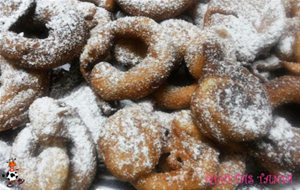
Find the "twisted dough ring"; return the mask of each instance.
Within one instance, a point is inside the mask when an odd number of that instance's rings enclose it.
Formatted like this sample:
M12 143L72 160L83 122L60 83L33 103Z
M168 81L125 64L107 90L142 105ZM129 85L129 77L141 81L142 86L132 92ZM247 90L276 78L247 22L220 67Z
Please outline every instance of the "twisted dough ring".
M104 160L106 166L111 172L114 175L120 179L126 181L132 181L137 179L137 177L150 173L158 162L161 151L161 141L160 128L159 124L151 114L152 108L147 105L135 105L130 107L126 107L119 111L109 118L103 127L103 133L100 138L99 143L99 150L102 151Z
M161 20L173 17L178 15L188 8L193 2L194 1L186 0L163 0L165 1L157 0L116 0L119 5L121 8L123 10L131 15L138 16L144 16L149 17L156 20Z
M69 175L67 182L67 189L80 190L88 189L94 178L96 170L96 154L95 147L89 132L77 113L72 109L64 105L60 102L46 97L35 100L30 109L29 117L30 115L32 129L35 134L41 141L61 143L67 142L69 144L63 145L59 145L61 146L70 148L68 158L66 159L70 161Z
M33 130L31 126L24 129L20 132L16 138L12 148L12 154L18 161L18 166L21 173L26 182L21 185L25 189L34 189L32 190L45 189L53 190L56 189L65 189L67 184L69 168L69 161L68 156L65 150L61 148L55 147L49 147L39 151L39 148L41 141L38 137L34 135Z
M0 132L22 124L27 117L27 111L32 102L38 97L43 95L47 90L48 77L46 72L30 72L14 67L12 63L0 56L0 127Z
M91 36L81 55L81 69L82 73L93 88L100 97L105 100L138 99L146 96L159 86L169 75L174 66L174 50L169 45L169 41L165 39L160 34L160 26L151 19L143 17L125 17L112 22L99 29L99 31ZM141 63L124 72L118 70L106 62L99 62L94 68L91 68L93 63L97 60L103 60L108 51L112 45L112 41L121 36L133 36L142 39L148 46L148 53ZM88 71L92 69L91 72Z
M84 18L78 15L75 6L72 6L67 9L61 4L70 5L63 1L49 0L39 0L37 2L34 14L34 21L43 23L49 31L49 35L45 39L31 38L9 31L3 31L0 36L0 53L5 57L15 60L21 61L15 63L23 67L43 69L53 68L71 60L80 53L88 36L88 32Z
M300 77L298 76L281 76L283 77L276 78L265 84L265 88L270 102L273 108L275 108L281 105L289 103L300 103L300 95L299 97L300 91Z
M201 131L210 138L222 144L232 144L232 142L241 142L254 140L262 137L266 135L272 123L272 116L271 107L267 98L267 95L262 85L256 77L251 74L248 70L240 66L232 65L228 62L221 61L217 63L211 63L203 68L205 75L199 84L199 87L193 95L192 99L191 108L194 120Z
M0 31L5 31L9 29L19 18L27 14L30 9L34 6L34 0L4 0L0 2Z
M191 74L194 80L199 79L199 76L195 78L196 68L194 65L196 65L195 60L193 65L192 62L190 58L193 55L198 55L202 62L198 64L204 64L205 60L205 57L202 51L198 50L197 54L188 50L191 45L197 41L200 47L198 49L202 47L207 37L201 30L192 24L187 22L183 20L175 19L170 19L161 23L163 31L166 36L170 36L172 40L172 44L177 51L177 59L180 63L183 59L186 64L188 69L187 73ZM188 84L176 85L171 83L175 81L183 82L186 78L180 78L180 68L176 74L176 76L170 78L170 82L167 81L166 84L161 87L155 92L154 97L157 105L163 108L170 109L184 109L190 106L191 97L193 93L197 87L196 81L190 82L190 80ZM201 67L197 64L197 69Z
M135 182L133 184L138 190L157 189L168 189L177 190L183 189L187 190L192 189L205 189L211 186L206 179L206 175L216 176L218 164L218 152L208 144L204 143L198 135L192 132L197 131L195 126L191 123L190 124L191 118L190 116L187 123L185 119L182 120L177 118L176 124L172 126L169 140L167 144L163 149L163 153L168 157L165 158L161 157L162 160L166 168L161 168L162 171L154 172L141 177ZM181 113L177 116L180 118L180 115L188 115L189 112L185 113Z

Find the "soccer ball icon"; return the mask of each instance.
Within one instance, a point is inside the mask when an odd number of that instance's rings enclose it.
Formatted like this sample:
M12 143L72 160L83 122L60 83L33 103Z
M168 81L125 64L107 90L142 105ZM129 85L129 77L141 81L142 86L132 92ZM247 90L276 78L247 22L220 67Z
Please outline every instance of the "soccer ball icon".
M5 176L8 181L14 181L18 179L18 173L15 171L8 171L7 173L6 171L6 176Z

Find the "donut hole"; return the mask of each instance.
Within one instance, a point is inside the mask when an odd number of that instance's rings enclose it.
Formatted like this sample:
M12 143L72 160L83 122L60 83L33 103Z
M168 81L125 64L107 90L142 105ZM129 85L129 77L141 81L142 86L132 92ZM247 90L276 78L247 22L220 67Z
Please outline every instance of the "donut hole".
M113 49L113 53L116 64L120 67L121 70L128 70L141 62L147 55L148 49L148 45L141 39L137 37L129 36L121 36L117 38L116 37L115 44Z
M187 66L186 68L186 64L181 64L181 66L172 72L168 80L168 83L172 85L181 87L183 86L187 86L196 83L196 81L189 72Z
M168 153L163 153L160 157L159 161L155 169L155 172L160 173L162 173L167 172L171 170L168 166L167 162L167 158L172 154Z
M13 24L9 29L9 31L14 32L18 34L23 33L24 37L28 38L39 39L44 39L48 37L49 35L49 30L46 26L45 22L42 22L36 19L34 19L35 15L35 7L31 9L30 10L26 15L25 15L19 18L16 23Z
M300 128L300 104L290 103L291 104L287 104L280 106L274 110L274 115L277 115L283 117L294 127Z
M182 163L183 163L183 159L182 161L181 157L178 157L176 158L177 162Z

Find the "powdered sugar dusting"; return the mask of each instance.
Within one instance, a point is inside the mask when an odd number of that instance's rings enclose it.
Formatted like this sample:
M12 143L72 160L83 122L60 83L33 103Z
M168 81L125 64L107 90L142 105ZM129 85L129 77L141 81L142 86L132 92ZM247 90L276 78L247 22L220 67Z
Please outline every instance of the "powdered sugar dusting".
M90 134L85 125L76 112L71 107L65 106L62 102L56 101L50 98L45 97L37 100L31 105L30 110L33 130L36 136L41 139L58 138L62 138L66 140L71 143L69 159L71 164L70 169L71 176L69 176L69 180L68 185L71 189L76 189L77 185L83 188L88 188L94 176L96 164L95 147L90 136ZM48 120L47 114L49 118Z
M262 50L265 50L273 46L279 39L284 30L285 14L281 0L274 0L270 1L266 0L249 1L245 0L211 0L208 9L224 9L232 11L235 15L225 16L221 14L213 14L210 23L207 23L208 28L212 30L222 38L228 39L232 43L234 44L238 59L242 61L252 61L260 54Z
M85 124L89 130L93 138L95 145L98 142L101 130L102 127L107 118L104 114L105 112L106 114L113 111L109 104L103 101L97 97L91 89L91 88L85 85L82 85L77 88L61 99L59 100L61 101L74 108L75 108L79 115L82 120Z
M17 63L27 67L44 68L51 68L63 64L68 61L69 61L79 53L85 42L88 34L84 18L77 15L76 7L71 5L66 2L61 0L57 1L52 0L52 1L39 0L37 3L35 13L35 19L45 22L46 20L46 26L49 31L49 35L46 39L28 38L25 37L21 34L17 34L13 32L7 31L2 32L0 43L0 52L6 57L14 59L19 59L21 63ZM71 7L67 9L63 7Z
M0 56L0 73L1 71L0 82L1 86L0 91L0 121L2 130L6 130L7 128L16 127L23 122L26 118L26 113L28 108L35 98L39 97L44 93L46 86L44 81L47 77L47 73L40 72L40 74L34 73L30 73L22 69L19 69L15 67L7 60ZM11 110L15 110L12 113Z
M125 12L135 16L146 16L155 19L160 20L172 17L172 16L176 16L186 9L192 2L191 0L117 0L117 2Z
M275 117L274 121L274 125L266 139L261 141L257 142L258 151L257 154L259 159L267 160L270 164L270 165L285 171L292 171L299 170L300 164L298 159L298 155L300 148L298 141L300 137L299 129L291 126L286 119L279 117Z
M149 173L154 168L158 161L161 149L161 142L159 129L159 125L150 112L144 109L139 105L127 107L119 111L114 115L109 118L103 127L103 132L100 139L100 147L103 151L104 161L111 172L122 179L127 179L134 180L138 175Z
M0 31L5 31L9 29L19 18L23 16L32 8L34 4L34 0L2 0L0 3Z

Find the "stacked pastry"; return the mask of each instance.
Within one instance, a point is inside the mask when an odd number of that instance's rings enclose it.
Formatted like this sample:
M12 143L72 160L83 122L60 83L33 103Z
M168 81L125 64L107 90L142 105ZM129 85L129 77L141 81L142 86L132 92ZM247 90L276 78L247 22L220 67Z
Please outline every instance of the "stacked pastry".
M246 184L261 185L259 180L245 181L245 176L251 175L254 167L257 172L265 172L271 176L298 175L300 170L300 131L297 127L300 123L297 117L300 100L300 3L296 0L164 0L1 0L0 8L0 159L16 158L17 166L25 181L22 185L8 179L7 186L18 186L24 189L73 189L84 190L99 185L98 176L102 175L100 168L102 163L112 175L140 190L157 189L187 190L200 189L235 189ZM5 160L0 167L6 169Z

